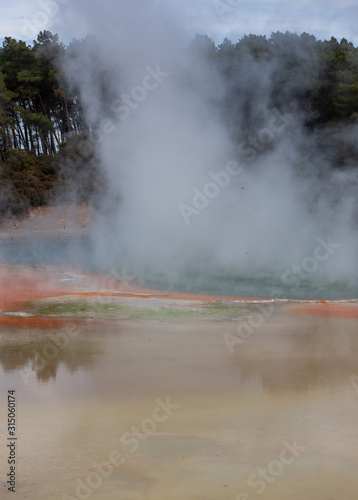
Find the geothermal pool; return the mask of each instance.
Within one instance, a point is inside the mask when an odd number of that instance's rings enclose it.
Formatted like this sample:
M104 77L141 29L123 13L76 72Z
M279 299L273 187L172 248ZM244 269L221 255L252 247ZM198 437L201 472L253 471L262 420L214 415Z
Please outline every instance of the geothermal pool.
M138 270L130 263L129 259L124 258L119 255L116 264L109 265L106 259L99 259L90 241L79 238L66 239L56 238L49 238L45 240L0 242L0 261L10 264L43 265L72 267L95 272L101 271L109 273L113 269L117 275L129 276L146 288L178 292L215 295L285 299L318 300L338 300L353 299L358 297L358 280L352 276L345 279L328 280L314 272L310 274L302 271L303 279L291 272L286 280L281 276L285 273L275 273L269 270L258 270L243 272L239 274L231 269L220 269L199 263L195 266L187 266L176 271L169 269L169 273L162 273L149 267Z
M74 337L61 344L59 329L2 327L0 341L1 398L4 404L9 388L16 391L17 459L16 492L11 498L35 500L68 499L76 498L150 500L164 499L251 500L261 497L270 500L285 498L292 500L356 499L358 456L357 442L358 386L358 338L357 320L302 314L297 306L280 305L267 310L267 320L244 341L230 349L224 339L228 334L237 335L237 320L193 321L165 322L161 321L101 319L100 323L87 320ZM0 461L3 472L7 470L7 436L5 403L0 410L1 449ZM10 496L2 476L3 498Z
M7 393L13 389L16 399L16 492L8 492L4 472L1 479L4 497L33 500L71 499L127 500L188 499L254 500L259 496L266 499L315 500L337 499L356 500L358 456L357 442L358 384L358 301L340 304L243 302L172 298L152 295L142 291L100 295L89 291L94 287L93 276L57 269L13 267L2 268L0 303L0 393L3 402L0 407L0 469L7 474L8 464Z

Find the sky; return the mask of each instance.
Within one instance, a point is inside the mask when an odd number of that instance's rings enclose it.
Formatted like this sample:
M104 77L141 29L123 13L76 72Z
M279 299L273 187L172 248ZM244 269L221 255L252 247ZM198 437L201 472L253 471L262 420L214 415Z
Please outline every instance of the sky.
M218 44L226 37L235 42L245 34L264 34L268 36L273 32L280 31L284 32L289 31L298 33L307 32L314 35L319 39L329 39L333 35L339 40L344 37L358 46L358 25L355 21L358 17L358 3L354 0L301 0L297 2L286 0L165 0L176 8L176 15L182 17L191 38L197 33L208 35ZM6 36L24 40L31 44L39 31L45 29L59 33L61 41L68 43L74 38L80 38L86 34L80 18L77 23L78 28L76 33L68 33L65 25L61 23L63 10L68 9L73 0L0 0L0 42Z

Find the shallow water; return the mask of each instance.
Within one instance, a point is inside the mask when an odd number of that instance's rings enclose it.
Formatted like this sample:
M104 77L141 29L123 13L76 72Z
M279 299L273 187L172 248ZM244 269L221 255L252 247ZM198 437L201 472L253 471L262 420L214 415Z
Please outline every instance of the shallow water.
M194 500L205 499L251 500L260 496L265 499L324 500L341 498L352 500L357 498L358 436L358 397L351 376L358 373L358 320L299 315L276 304L261 327L253 329L247 339L234 345L231 353L223 338L225 334L237 335L237 321L221 321L170 323L104 320L100 328L89 323L76 336L61 343L59 331L6 328L1 331L0 345L1 399L6 402L7 389L16 389L17 411L17 487L11 498L44 500L78 498L138 500L179 499ZM6 407L0 404L1 470L6 470ZM97 466L112 457L117 450L125 462L103 468L94 475ZM174 407L166 412L155 410L168 399ZM285 450L296 442L296 455ZM259 469L266 470L266 479L259 478Z

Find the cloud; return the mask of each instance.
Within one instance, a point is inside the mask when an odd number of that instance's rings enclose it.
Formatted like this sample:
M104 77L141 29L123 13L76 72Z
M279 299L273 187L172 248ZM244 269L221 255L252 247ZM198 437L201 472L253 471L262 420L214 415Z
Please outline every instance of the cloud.
M23 40L31 44L33 40L37 38L37 34L41 31L46 29L54 31L56 20L62 11L66 9L73 0L17 0L16 3L11 2L6 6L1 6L0 31L0 40L6 37L11 37L19 40Z
M20 0L16 2L16 8L14 8L14 3L10 3L1 6L0 29L0 39L9 36L18 39L24 39L23 31L24 19L31 17L38 6L38 0Z
M189 39L198 32L207 34L219 44L226 36L234 41L246 34L252 33L269 35L276 31L308 32L320 39L328 39L333 36L340 40L343 36L357 45L358 41L358 32L355 21L358 15L358 5L352 0L346 0L341 2L318 0L312 2L307 0L297 3L280 0L252 0L248 1L238 0L168 0L166 4L168 10L172 8L185 28ZM76 23L68 23L69 19L63 15L74 0L17 0L16 6L12 3L2 6L0 22L0 39L8 35L31 43L41 29L49 29L58 33L65 43L69 42L73 37L80 38L84 36L88 27L79 14L76 19ZM77 27L69 33L69 25ZM30 23L33 27L33 34L29 28Z
M211 3L213 7L213 14L207 30L217 41L226 36L234 41L246 34L264 34L268 36L273 32L280 31L284 32L289 31L298 33L307 32L314 35L319 39L330 39L331 35L339 39L344 37L355 43L357 39L357 30L355 21L358 14L358 5L349 0L339 3L330 1L326 2L319 0L313 2L303 1L298 4L280 0L256 1L245 2L235 1L232 8L226 10L220 17L220 5L230 4L230 0L215 0Z

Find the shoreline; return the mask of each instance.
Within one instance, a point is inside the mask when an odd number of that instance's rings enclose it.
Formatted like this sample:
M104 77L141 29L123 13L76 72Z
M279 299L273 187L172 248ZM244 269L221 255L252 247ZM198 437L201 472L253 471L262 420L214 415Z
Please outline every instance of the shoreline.
M49 243L80 244L88 240L88 228L95 215L95 210L84 204L80 205L71 205L47 206L30 210L28 214L21 219L8 219L0 224L0 249L5 248L5 254L11 252L11 245L22 244L34 245L34 249L36 253L36 244L43 242ZM353 304L358 303L358 296L345 299L294 299L282 297L278 298L229 295L222 295L203 293L178 292L145 288L133 282L123 284L112 278L98 275L88 270L74 269L72 273L89 277L90 281L95 282L95 291L90 289L84 290L88 293L119 293L124 297L142 297L146 296L182 300L194 300L211 302L216 301L259 304L263 303L312 304ZM65 274L71 271L64 267L30 264L10 264L2 263L0 254L0 267L23 266L24 269L54 269Z
M346 299L329 299L325 300L313 299L300 299L255 297L180 292L146 288L132 281L122 281L112 278L107 277L104 273L100 274L76 269L59 266L43 265L19 264L8 264L0 262L0 287L7 276L16 279L18 272L23 270L28 279L30 274L33 279L37 276L43 275L42 278L46 277L48 282L59 281L73 281L70 289L61 288L66 291L65 295L79 295L91 297L95 295L111 297L110 296L148 298L162 298L182 300L215 301L231 302L254 303L262 304L260 303L327 304L340 304L349 303L354 305L358 303L358 298ZM96 290L91 289L94 286Z
M31 242L35 239L55 239L86 237L88 224L93 220L94 211L84 204L76 204L38 207L31 209L23 218L10 218L3 220L0 224L0 242L7 243L18 242Z
M89 304L94 301L107 303L112 299L113 303L129 302L134 308L153 307L157 310L163 310L173 307L178 311L183 311L187 310L198 311L204 306L215 306L219 305L224 307L247 306L250 310L259 306L266 307L278 305L285 306L285 310L292 315L298 315L353 319L358 319L358 299L322 301L315 300L271 299L247 297L223 296L172 292L147 289L132 283L109 280L105 276L82 272L78 270L44 266L8 265L0 264L0 325L4 326L45 327L61 327L70 319L61 315L41 316L32 313L28 313L29 305L34 304L51 299L51 303L84 303ZM82 314L74 314L78 321L83 321L86 316Z

